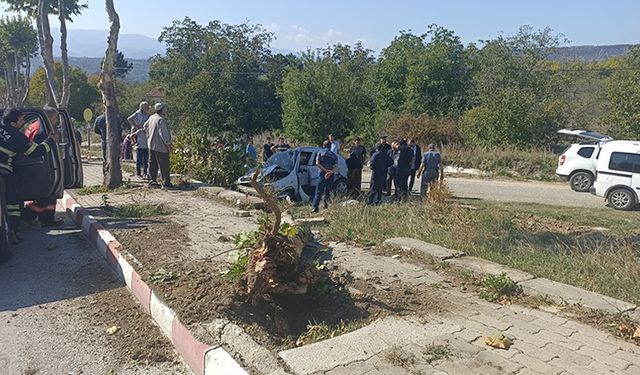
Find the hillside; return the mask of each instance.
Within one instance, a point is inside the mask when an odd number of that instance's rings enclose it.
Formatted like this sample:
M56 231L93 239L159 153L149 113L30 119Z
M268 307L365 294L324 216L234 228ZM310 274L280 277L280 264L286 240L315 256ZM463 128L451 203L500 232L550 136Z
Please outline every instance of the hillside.
M586 62L596 62L606 60L610 58L624 55L632 45L628 44L619 44L621 45L581 46L577 46L561 47L548 57L552 60L565 61L574 60L578 60Z
M149 59L128 59L126 60L133 64L133 68L123 80L128 83L141 82L148 80L148 76L150 64ZM102 58L94 57L69 57L70 65L78 67L90 75L99 74ZM32 71L33 71L42 66L42 58L38 55L32 59Z

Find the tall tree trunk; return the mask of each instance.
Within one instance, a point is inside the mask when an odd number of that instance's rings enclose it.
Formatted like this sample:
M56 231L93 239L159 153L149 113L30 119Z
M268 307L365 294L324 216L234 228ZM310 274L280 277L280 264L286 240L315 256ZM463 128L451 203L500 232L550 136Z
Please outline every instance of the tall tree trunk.
M6 64L5 68L7 72L7 76L6 85L8 104L12 107L16 105L16 69L14 56L7 54L6 59Z
M19 99L18 107L23 107L25 102L26 102L30 92L30 57L28 53L25 53L26 68L23 79L23 82Z
M59 108L67 108L69 103L71 84L69 78L69 65L68 58L67 39L66 16L64 2L64 0L58 0L59 17L60 25L60 37L61 35L60 43L62 70L62 95L59 104Z
M100 76L99 87L102 94L103 102L105 109L107 137L107 151L106 160L104 164L104 184L108 189L113 189L121 185L122 181L122 176L119 155L120 157L120 129L118 121L118 109L116 95L114 75L114 67L117 50L117 45L120 26L119 18L114 6L113 0L105 0L109 20L111 24L108 39L108 44L103 61Z
M49 20L45 0L38 0L38 8L37 25L40 48L41 55L43 59L43 64L45 69L46 79L45 91L47 95L47 105L54 107L57 107L58 102L57 98L54 71L53 46L53 39L51 35Z

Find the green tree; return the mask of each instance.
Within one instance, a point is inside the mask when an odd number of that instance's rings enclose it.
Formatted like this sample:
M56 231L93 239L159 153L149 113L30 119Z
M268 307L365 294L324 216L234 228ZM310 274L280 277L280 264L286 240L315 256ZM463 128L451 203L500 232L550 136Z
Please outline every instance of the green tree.
M561 86L562 82L551 68L546 57L560 43L560 36L554 35L550 29L535 32L529 26L523 26L517 35L510 37L501 36L491 41L485 41L477 56L478 70L474 78L473 108L465 113L460 124L469 140L475 143L490 146L510 144L521 147L546 146L555 136L555 131L565 123L565 100Z
M334 46L307 52L302 58L302 68L291 68L285 77L282 91L283 103L283 122L286 133L291 137L297 140L319 143L331 133L340 139L352 133L358 133L372 126L375 107L374 98L366 84L374 61L371 51L358 44L352 47L338 44Z
M278 62L272 58L268 46L273 36L260 26L244 24L230 25L213 20L204 26L186 18L164 28L159 40L167 44L166 56L154 58L150 71L150 78L156 85L164 87L167 93L167 100L171 105L174 119L182 130L196 131L200 134L216 137L223 131L239 134L253 134L280 126L281 116L280 102L276 96L277 78L281 73L268 71Z
M8 18L9 17L0 19L0 70L6 86L2 100L5 106L16 106L21 107L24 103L28 94L30 77L30 62L37 50L37 36L35 31L28 19L20 17Z
M122 79L126 77L129 72L133 69L133 64L126 60L124 55L121 51L117 51L116 56L114 67L115 70L114 75L118 78Z
M377 92L376 100L379 111L407 112L417 115L425 112L431 116L443 117L460 116L467 106L467 90L471 79L472 67L468 61L465 49L460 40L453 32L437 25L431 25L424 35L415 35L409 32L402 32L382 52L373 77L374 85Z
M610 111L606 117L606 122L612 126L613 136L619 137L634 138L640 137L640 46L636 46L628 51L626 55L613 63L612 75L607 88L607 96L611 105Z
M89 77L80 69L72 66L69 72L69 77L71 84L71 99L68 109L70 116L79 119L83 119L82 114L85 108L95 108L100 101L100 94L97 89L95 82L90 82ZM32 106L41 107L46 103L46 80L45 73L43 68L39 68L34 74L31 81L31 88L27 103ZM62 64L57 62L54 64L54 72L56 79L61 79L62 75Z

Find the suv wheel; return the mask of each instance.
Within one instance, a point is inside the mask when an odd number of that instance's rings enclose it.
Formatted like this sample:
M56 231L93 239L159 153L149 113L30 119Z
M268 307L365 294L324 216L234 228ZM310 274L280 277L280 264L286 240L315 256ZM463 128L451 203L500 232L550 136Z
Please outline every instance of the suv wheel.
M581 192L588 192L593 183L593 178L590 173L584 172L578 172L571 176L569 183L571 187L574 191Z
M635 199L632 192L626 189L618 188L610 192L607 199L609 205L618 210L628 210L632 209L635 205Z

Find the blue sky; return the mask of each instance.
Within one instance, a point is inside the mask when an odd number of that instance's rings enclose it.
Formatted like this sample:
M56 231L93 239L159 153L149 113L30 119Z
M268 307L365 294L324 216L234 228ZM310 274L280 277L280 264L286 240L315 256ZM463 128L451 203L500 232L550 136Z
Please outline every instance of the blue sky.
M261 24L276 34L277 40L272 43L272 47L296 50L319 47L338 42L350 44L360 40L369 48L378 51L388 45L400 30L412 30L416 33L424 32L429 24L435 23L455 31L465 43L494 37L501 33L512 36L521 25L527 24L537 28L551 27L555 32L564 34L572 45L597 44L640 44L640 1L628 0L593 1L561 0L514 1L500 0L439 0L397 0L393 1L337 0L310 1L300 0L236 0L232 1L176 0L115 0L115 6L120 15L123 33L138 33L156 38L163 27L187 15L202 24L215 18L227 23L249 22ZM88 0L89 8L69 27L75 29L107 29L108 24L103 0Z

